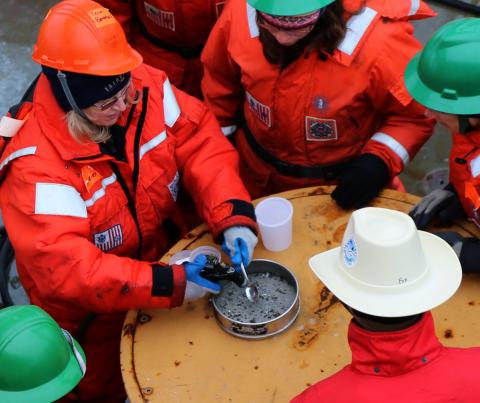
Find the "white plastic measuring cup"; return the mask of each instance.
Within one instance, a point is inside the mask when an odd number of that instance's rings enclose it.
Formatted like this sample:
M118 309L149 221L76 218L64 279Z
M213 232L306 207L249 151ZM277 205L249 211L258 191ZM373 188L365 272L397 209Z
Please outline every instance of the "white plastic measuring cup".
M292 238L292 226L293 206L287 199L279 197L271 197L263 200L256 206L255 211L261 235L262 241L266 249L273 251L281 251L286 249L290 246Z

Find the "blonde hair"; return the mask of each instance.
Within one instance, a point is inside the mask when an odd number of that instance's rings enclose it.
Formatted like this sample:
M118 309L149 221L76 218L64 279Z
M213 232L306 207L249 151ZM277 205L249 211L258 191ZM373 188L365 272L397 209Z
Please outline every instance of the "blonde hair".
M102 143L106 142L110 139L111 135L108 127L104 126L98 126L89 121L85 119L74 111L72 110L66 113L66 120L69 132L76 141L80 143L84 143L85 139L91 140L96 143Z
M82 143L87 139L96 143L105 143L112 137L108 126L99 126L84 118L73 110L70 110L65 117L69 131L72 136L77 142ZM138 91L135 91L135 95L133 97L127 94L127 99L126 97L127 104L133 105L138 103L140 98Z

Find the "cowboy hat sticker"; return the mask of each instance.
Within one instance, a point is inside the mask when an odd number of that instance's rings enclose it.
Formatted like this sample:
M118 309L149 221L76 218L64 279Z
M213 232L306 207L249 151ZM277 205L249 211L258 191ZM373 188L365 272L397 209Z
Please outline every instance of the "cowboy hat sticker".
M352 267L357 263L358 257L358 250L357 245L354 239L350 238L345 243L342 248L343 252L343 259L346 266L351 268Z

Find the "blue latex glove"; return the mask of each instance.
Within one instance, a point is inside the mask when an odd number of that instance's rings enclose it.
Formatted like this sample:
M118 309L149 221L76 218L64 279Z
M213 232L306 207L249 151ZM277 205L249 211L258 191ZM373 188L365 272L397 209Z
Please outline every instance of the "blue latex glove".
M221 286L202 277L201 273L207 263L207 259L205 255L198 255L193 262L185 262L184 265L187 281L184 300L195 300L204 297L208 293L212 293L216 294L220 292Z
M224 231L224 241L222 245L222 250L230 257L231 261L234 266L239 266L242 261L244 266L248 266L252 258L254 249L258 241L256 236L249 227L242 226L235 226Z

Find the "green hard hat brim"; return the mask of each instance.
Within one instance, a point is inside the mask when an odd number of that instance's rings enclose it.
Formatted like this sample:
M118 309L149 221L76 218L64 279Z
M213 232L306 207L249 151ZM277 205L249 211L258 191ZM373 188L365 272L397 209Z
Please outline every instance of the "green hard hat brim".
M56 377L50 381L36 388L20 391L10 391L0 390L0 402L5 403L37 403L51 402L59 399L69 393L79 382L83 377L82 372L73 352L70 352L70 358L64 370ZM75 346L86 362L85 353L79 344L74 340Z
M248 4L257 10L264 13L279 16L292 16L310 13L320 9L332 3L337 0L304 0L296 2L291 2L283 0L247 0Z
M456 99L450 99L443 97L441 93L435 91L430 88L423 82L418 74L418 68L422 52L418 52L409 63L404 74L404 79L407 90L416 101L429 109L440 112L456 115L474 115L480 113L480 95L465 97L460 97Z

